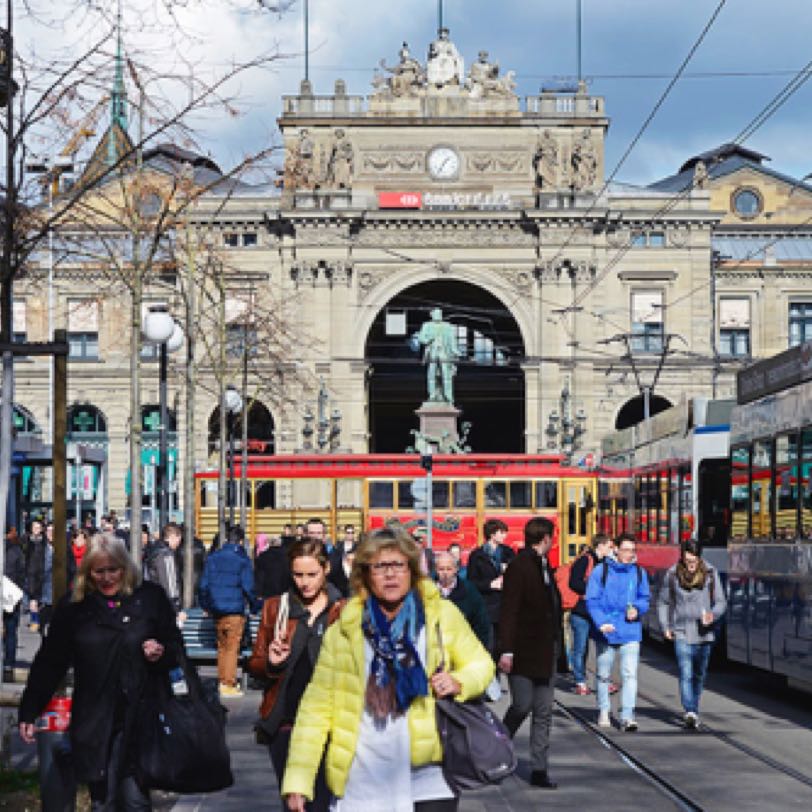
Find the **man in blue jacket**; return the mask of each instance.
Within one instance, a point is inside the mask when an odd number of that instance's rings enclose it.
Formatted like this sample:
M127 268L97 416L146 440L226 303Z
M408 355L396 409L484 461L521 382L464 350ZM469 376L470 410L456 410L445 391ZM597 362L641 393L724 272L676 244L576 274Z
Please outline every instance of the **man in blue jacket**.
M621 730L634 733L638 728L634 715L637 690L637 675L642 627L641 618L648 611L650 594L647 574L636 562L636 540L631 534L625 533L617 538L617 561L606 558L592 570L586 593L586 605L595 627L596 641L597 698L599 711L598 726L611 727L609 689L611 672L616 653L619 652L622 682L620 720Z
M217 633L217 659L220 697L226 698L242 696L242 692L237 684L237 664L245 622L246 602L250 611L257 612L261 607L261 603L254 594L254 583L251 562L242 545L243 535L241 527L233 527L228 532L226 544L207 558L198 589L200 607L214 616Z

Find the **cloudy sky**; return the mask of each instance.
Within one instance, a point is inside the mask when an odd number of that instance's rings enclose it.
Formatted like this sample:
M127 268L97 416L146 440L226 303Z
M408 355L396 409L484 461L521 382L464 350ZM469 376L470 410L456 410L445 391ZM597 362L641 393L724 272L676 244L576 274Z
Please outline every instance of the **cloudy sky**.
M728 0L686 70L619 171L619 180L645 184L675 171L689 156L734 139L812 57L812 0ZM719 5L720 0L583 0L583 71L593 94L604 96L611 123L607 143L607 172L614 168ZM286 14L259 12L257 0L223 0L219 3L185 0L181 11L186 25L201 37L199 56L216 70L234 59L276 46L283 55L271 71L258 71L239 80L242 117L211 116L205 121L202 143L224 166L279 139L275 123L282 95L295 93L303 73L302 0L265 0L266 4L291 5ZM541 86L572 79L576 70L575 25L577 0L445 0L445 22L468 67L482 48L506 70L515 70L520 96L537 94ZM346 79L350 93L368 94L373 73L381 57L394 64L401 41L408 41L413 53L423 60L437 27L437 0L310 0L310 68L316 93L330 93L336 78ZM773 168L799 177L811 171L812 80L804 85L744 143L771 157ZM151 44L161 53L160 36L152 34ZM125 0L125 18L131 5L144 0Z

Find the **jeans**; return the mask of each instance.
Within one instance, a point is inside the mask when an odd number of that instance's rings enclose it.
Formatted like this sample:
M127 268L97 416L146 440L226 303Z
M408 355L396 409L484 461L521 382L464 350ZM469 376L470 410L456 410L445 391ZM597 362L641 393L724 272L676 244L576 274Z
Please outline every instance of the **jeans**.
M21 600L11 613L3 612L3 634L4 656L3 663L5 668L13 669L16 663L16 655L18 644L18 631L20 620L21 608Z
M572 632L572 642L571 665L576 684L586 684L585 670L590 628L591 624L590 620L573 612L570 616L570 624Z
M223 615L216 619L217 645L217 658L218 678L221 685L236 686L237 666L245 620L244 615Z
M528 715L532 710L532 717L530 737L531 770L547 771L548 765L548 755L554 693L554 677L547 680L534 679L511 673L508 677L511 694L511 703L503 720L512 738Z
M636 701L637 687L637 673L639 657L640 643L636 641L619 644L610 644L602 640L596 641L597 656L596 660L597 676L596 691L599 711L609 712L610 708L609 687L612 668L616 652L620 652L620 667L622 682L620 715L621 721L633 720Z
M679 671L679 687L682 706L686 712L698 713L700 698L703 688L713 644L712 642L689 644L682 640L675 640L675 650Z

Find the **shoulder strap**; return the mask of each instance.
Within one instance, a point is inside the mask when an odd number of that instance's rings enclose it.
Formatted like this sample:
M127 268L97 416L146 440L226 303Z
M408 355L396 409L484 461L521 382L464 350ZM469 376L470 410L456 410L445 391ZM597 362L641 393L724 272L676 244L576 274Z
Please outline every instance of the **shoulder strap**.
M715 588L716 572L714 568L709 565L707 569L708 573L708 578L710 579L709 588L709 592L711 611L715 603Z
M608 562L604 560L602 563L602 567L601 582L602 587L605 587L608 577Z
M635 563L636 570L637 576L637 584L638 588L639 588L642 582L642 570L641 566L637 563Z

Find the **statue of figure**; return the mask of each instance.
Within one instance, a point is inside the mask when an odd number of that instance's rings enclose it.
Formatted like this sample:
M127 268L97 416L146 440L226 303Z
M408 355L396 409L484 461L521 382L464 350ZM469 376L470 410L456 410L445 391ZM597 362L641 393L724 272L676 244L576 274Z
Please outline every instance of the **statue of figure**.
M354 165L354 149L343 129L339 128L334 133L335 140L332 146L328 160L326 177L327 185L336 188L346 189L351 187Z
M284 187L289 190L300 189L315 189L316 183L314 145L307 129L302 129L299 134L299 142L289 149L285 159L284 178Z
M426 69L426 76L428 84L438 88L448 85L459 85L461 78L464 74L464 62L456 47L449 39L449 32L447 28L441 28L437 39L430 44Z
M419 343L425 347L423 361L428 364L427 374L428 396L429 401L453 404L453 378L456 373L456 359L462 356L458 348L456 329L453 324L443 321L441 308L436 308L431 311L431 320L423 323L417 337Z
M538 190L548 192L556 189L558 182L558 145L549 130L544 130L538 142L536 151L533 160L536 178L536 186Z
M703 161L700 160L695 164L693 178L693 187L697 189L704 189L709 178L709 174L706 165Z
M423 84L425 77L423 69L419 61L411 56L407 42L403 42L402 46L399 52L400 62L394 67L387 66L384 59L380 59L380 67L385 71L393 75L387 79L378 78L372 83L378 91L387 90L395 96L415 95L418 88Z
M514 78L515 73L511 70L503 77L499 76L499 62L489 63L487 51L479 51L478 60L472 64L469 74L469 84L471 95L475 97L484 96L512 96L516 85Z
M597 160L589 129L584 129L580 138L573 147L571 158L572 179L571 183L574 189L581 190L593 185L596 179L597 171Z

